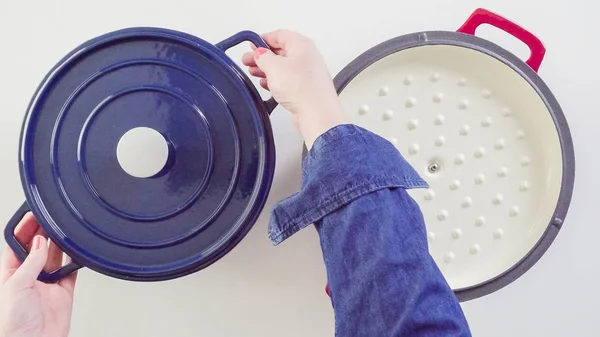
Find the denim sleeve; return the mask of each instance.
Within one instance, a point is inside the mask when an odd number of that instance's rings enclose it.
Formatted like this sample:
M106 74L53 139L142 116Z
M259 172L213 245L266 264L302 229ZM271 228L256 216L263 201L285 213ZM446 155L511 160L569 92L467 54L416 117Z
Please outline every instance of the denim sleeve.
M328 131L317 140L305 160L303 167L301 191L276 204L269 225L269 235L272 242L278 244L301 229L314 223L319 235L327 271L330 293L336 319L336 336L470 336L469 328L459 304L428 251L424 222L419 207L405 190L412 188L424 188L426 184L390 143L372 133L353 125L342 125Z

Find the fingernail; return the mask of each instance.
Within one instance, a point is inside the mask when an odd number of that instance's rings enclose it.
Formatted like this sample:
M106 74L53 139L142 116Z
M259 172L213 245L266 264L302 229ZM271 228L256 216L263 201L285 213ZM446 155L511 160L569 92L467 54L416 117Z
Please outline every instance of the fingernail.
M33 240L32 247L33 250L39 250L41 247L41 237L38 235L36 235Z
M260 47L255 50L255 54L257 58L261 56L267 52L268 50L265 48Z

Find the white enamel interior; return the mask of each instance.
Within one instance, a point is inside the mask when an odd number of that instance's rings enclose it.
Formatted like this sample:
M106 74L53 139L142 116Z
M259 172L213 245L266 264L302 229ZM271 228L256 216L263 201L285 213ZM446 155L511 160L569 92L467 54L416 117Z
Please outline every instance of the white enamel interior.
M542 235L549 223L556 206L560 190L562 170L562 158L558 134L550 114L540 97L526 80L504 63L483 53L471 49L448 45L432 45L407 49L388 56L370 66L353 79L340 95L344 109L352 122L374 132L391 141L429 184L431 189L409 191L422 209L427 227L430 253L453 289L459 289L479 284L501 274L527 255ZM427 167L437 162L439 169L431 174Z

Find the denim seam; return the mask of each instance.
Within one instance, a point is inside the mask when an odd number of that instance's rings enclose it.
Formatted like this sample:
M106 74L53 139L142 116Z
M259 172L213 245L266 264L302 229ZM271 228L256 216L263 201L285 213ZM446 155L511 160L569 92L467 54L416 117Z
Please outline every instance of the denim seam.
M328 214L366 194L371 193L386 188L424 188L428 185L422 180L403 180L399 182L397 177L387 177L377 179L358 185L349 188L343 191L331 193L321 204L316 206L313 210L292 218L288 218L285 222L279 226L284 228L280 231L275 231L270 234L270 238L273 243L277 243L286 239L304 227L319 220Z

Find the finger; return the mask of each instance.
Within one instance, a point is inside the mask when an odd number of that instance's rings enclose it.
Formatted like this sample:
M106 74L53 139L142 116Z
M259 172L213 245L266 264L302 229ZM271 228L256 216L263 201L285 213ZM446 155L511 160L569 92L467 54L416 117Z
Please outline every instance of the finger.
M270 90L268 84L267 80L268 79L264 78L260 80L260 84L264 89L269 90Z
M63 253L60 249L54 242L50 241L48 253L48 259L44 269L47 272L52 272L56 270L62 266L63 258Z
M48 249L47 240L42 236L35 236L33 240L31 250L22 265L18 268L7 282L10 282L18 287L26 288L34 285L40 273L46 264L48 257Z
M262 78L266 78L266 74L261 70L257 67L250 67L249 69L249 73L253 76Z
M245 66L252 67L257 67L254 56L254 52L246 52L242 57L242 62Z
M58 284L66 290L73 296L74 290L76 284L78 272L77 270L64 278L60 280ZM66 261L65 263L67 264L71 262L71 258L67 256L66 257Z
M284 55L284 50L282 49L276 48L269 46L269 49L273 51L275 54L280 55ZM255 46L257 45L251 44L252 51L254 51L259 48Z
M275 55L282 56L287 56L287 53L285 49L271 48L271 50Z
M254 57L257 67L261 70L268 76L275 73L279 72L279 68L280 68L283 61L282 57L275 54L270 50L266 48L257 48L254 53Z
M264 34L261 36L266 43L272 48L279 49L285 49L289 42L293 40L294 36L295 38L297 34L288 30L282 30L278 30Z
M17 240L21 245L29 250L31 242L37 233L41 229L37 221L32 213L28 211L17 226L15 230L15 236Z
M42 236L47 239L48 237L47 235L41 227L39 227L35 233L34 237L35 236ZM31 243L31 239L28 245L30 246L32 242Z
M269 46L268 45L269 49L270 49L277 54L279 53L276 51L281 51L282 53L283 49L276 48ZM251 47L252 51L255 51L258 47L256 45L252 44L251 43Z
M23 218L17 226L15 232L15 236L22 246L28 249L31 241L39 227L39 226L32 213L28 212ZM0 266L0 282L3 283L12 276L12 275L21 264L21 262L13 251L9 247L5 247Z
M270 48L275 54L283 56L286 56L285 50L277 48L270 46L269 46ZM258 48L255 44L251 43L250 42L250 46L252 50L253 51L254 51Z

